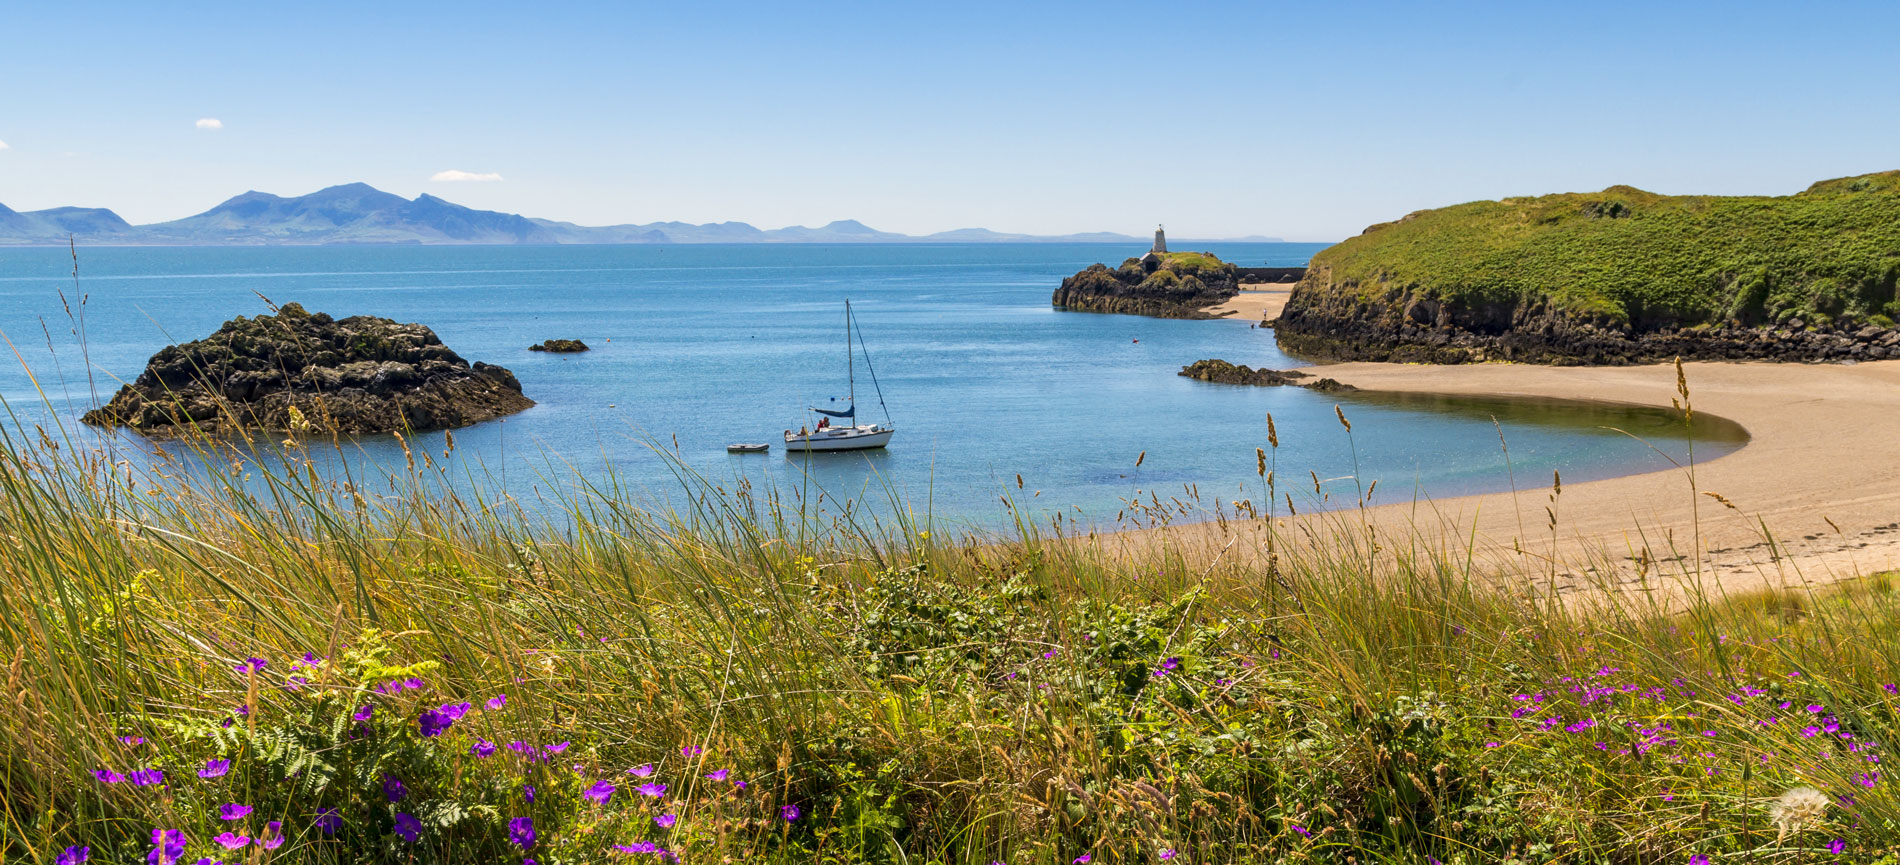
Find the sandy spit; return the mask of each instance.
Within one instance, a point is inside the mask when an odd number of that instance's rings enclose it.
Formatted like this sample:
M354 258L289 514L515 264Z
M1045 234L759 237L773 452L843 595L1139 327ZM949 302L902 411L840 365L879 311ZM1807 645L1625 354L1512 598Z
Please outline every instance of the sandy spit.
M1684 368L1694 410L1737 421L1752 435L1748 444L1728 456L1695 466L1693 484L1688 471L1673 470L1563 486L1556 503L1557 526L1550 527L1550 478L1531 479L1517 492L1381 505L1382 490L1366 510L1272 521L1278 537L1300 539L1339 530L1376 531L1385 538L1461 545L1475 536L1478 554L1530 574L1548 571L1558 592L1609 588L1682 593L1685 580L1656 582L1661 571L1696 573L1707 591L1739 591L1850 579L1900 566L1900 360L1852 365L1690 362ZM1677 371L1670 364L1626 367L1556 367L1509 364L1448 366L1348 363L1306 369L1368 390L1580 399L1668 407L1677 395ZM1229 520L1097 536L1096 542L1135 554L1160 543L1201 556L1263 557L1267 520Z

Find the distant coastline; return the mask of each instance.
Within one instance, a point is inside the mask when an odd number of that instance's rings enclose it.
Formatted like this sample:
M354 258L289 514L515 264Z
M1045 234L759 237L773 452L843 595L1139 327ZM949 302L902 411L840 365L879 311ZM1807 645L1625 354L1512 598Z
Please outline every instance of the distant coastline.
M918 236L877 230L855 220L838 220L816 228L800 226L764 230L743 222L697 223L673 222L593 226L469 208L426 194L411 200L355 182L291 198L253 191L236 196L202 213L178 220L133 226L110 209L66 207L20 212L0 204L0 246L62 246L74 241L96 246L546 245L584 245L766 243L1143 243L1145 239L1108 231L1058 235L1028 235L971 227ZM1194 242L1286 242L1277 237L1247 236Z

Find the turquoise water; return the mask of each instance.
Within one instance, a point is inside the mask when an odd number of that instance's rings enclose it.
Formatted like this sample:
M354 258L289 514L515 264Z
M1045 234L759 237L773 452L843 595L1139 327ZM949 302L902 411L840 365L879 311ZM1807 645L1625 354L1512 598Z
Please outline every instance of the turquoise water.
M1234 321L1178 321L1051 310L1048 296L1061 278L1097 261L1117 262L1142 250L1111 245L834 245L560 247L82 248L77 290L65 249L0 249L0 327L46 390L51 418L20 364L0 371L0 393L25 421L73 423L89 403L88 369L101 400L167 343L203 337L231 316L265 312L263 297L336 315L370 314L427 324L464 357L510 367L538 405L520 415L458 431L451 467L523 497L612 469L633 494L666 501L679 489L655 442L716 482L822 489L836 499L899 492L913 507L956 522L995 527L1010 517L998 496L1015 495L1029 508L1107 527L1132 499L1259 497L1254 448L1266 445L1265 417L1273 413L1280 437L1279 472L1305 508L1316 475L1326 504L1350 503L1376 479L1381 502L1506 489L1512 482L1498 440L1501 425L1518 482L1545 485L1554 470L1575 482L1666 467L1685 452L1680 424L1658 412L1583 404L1414 398L1214 385L1179 378L1180 366L1207 357L1281 369L1303 363L1276 350L1271 333ZM780 430L809 422L802 409L846 394L841 303L852 300L898 435L887 451L788 457L777 445ZM1319 244L1215 244L1210 251L1244 265L1302 265ZM1707 460L1740 445L1739 431L1714 424L1697 433L1696 457ZM366 437L351 444L354 459L401 463L393 437ZM571 356L530 353L526 346L546 338L580 338L595 350ZM770 455L727 455L723 446L734 441L773 441ZM63 290L84 318L84 353L58 294ZM884 419L861 377L861 418ZM1336 402L1354 420L1351 441L1333 414ZM136 456L143 443L122 433L118 443Z

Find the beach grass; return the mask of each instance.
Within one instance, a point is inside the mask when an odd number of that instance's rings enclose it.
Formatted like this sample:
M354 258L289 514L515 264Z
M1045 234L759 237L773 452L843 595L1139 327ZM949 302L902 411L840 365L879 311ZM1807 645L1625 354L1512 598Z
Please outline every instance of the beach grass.
M1822 589L1790 575L1775 590L1728 597L1697 573L1694 556L1639 564L1642 590L1545 593L1555 561L1494 555L1447 531L1382 532L1353 508L1290 521L1267 478L1280 437L1263 429L1256 519L1272 521L1271 550L1244 557L1185 535L1128 553L1022 516L1012 537L947 537L893 499L819 517L809 492L723 487L674 462L683 493L673 511L635 507L615 477L565 478L553 506L526 507L433 459L445 436L411 436L407 466L316 471L318 440L252 448L211 440L165 445L172 457L138 465L60 435L13 427L0 446L0 857L9 862L602 862L620 859L784 863L1491 862L1894 861L1900 814L1881 764L1900 701L1900 602L1890 573Z

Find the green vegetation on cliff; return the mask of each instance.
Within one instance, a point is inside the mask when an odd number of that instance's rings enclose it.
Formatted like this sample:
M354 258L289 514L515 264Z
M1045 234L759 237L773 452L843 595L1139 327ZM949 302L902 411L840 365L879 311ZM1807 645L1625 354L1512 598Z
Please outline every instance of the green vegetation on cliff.
M1462 308L1546 306L1570 318L1638 329L1705 323L1761 324L1799 319L1808 327L1857 322L1889 327L1900 312L1900 170L1817 183L1800 194L1779 197L1665 196L1619 185L1596 193L1574 193L1475 202L1415 213L1395 222L1380 224L1315 256L1305 289L1355 295L1375 303L1403 296Z

